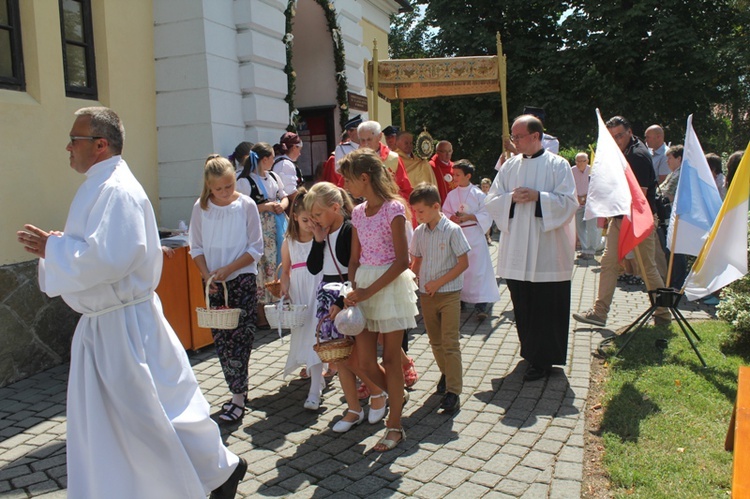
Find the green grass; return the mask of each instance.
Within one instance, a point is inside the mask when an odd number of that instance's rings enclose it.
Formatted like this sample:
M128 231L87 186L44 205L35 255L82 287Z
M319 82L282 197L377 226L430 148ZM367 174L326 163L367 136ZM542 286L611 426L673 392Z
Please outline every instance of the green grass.
M694 498L727 497L731 488L732 454L722 449L737 391L737 375L739 366L748 364L750 357L750 341L731 331L728 323L718 321L690 322L702 340L697 346L709 366L704 369L676 323L669 328L645 328L638 332L618 359L610 358L611 364L603 395L604 414L601 429L605 450L604 463L612 481L612 488L616 497L643 498ZM667 339L666 349L655 346L656 339ZM619 336L614 343L618 349L625 340Z

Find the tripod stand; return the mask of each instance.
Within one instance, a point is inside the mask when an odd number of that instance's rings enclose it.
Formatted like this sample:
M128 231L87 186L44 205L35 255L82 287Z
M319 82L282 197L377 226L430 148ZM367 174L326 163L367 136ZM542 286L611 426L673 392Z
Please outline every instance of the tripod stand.
M616 357L621 353L636 334L647 322L652 316L658 307L663 307L668 308L677 323L701 362L704 368L707 366L696 345L688 332L688 329L698 341L702 341L677 307L683 295L683 294L672 288L660 288L648 291L651 307L642 314L632 323L628 327L622 334L623 336L628 334L632 328L632 333L615 354Z

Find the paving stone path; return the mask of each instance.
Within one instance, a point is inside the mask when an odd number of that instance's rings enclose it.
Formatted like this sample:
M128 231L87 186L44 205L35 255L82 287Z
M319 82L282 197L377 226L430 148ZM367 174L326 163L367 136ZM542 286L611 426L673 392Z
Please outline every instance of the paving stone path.
M239 426L223 432L229 449L249 460L249 470L238 491L241 497L364 497L481 498L580 498L583 471L585 407L589 386L591 355L602 340L635 319L647 306L647 295L631 285L617 289L607 329L581 327L571 319L567 366L555 368L549 379L523 383L526 364L520 358L509 293L501 281L501 300L494 305L491 318L480 322L470 310L462 314L461 341L465 378L460 411L452 417L438 413L439 397L434 394L439 375L421 322L410 333L410 351L420 375L403 414L407 440L384 455L369 451L383 432L383 422L371 426L367 422L342 435L332 432L331 427L346 409L337 379L329 383L319 414L303 410L308 381L281 377L289 345L272 331L260 331L251 358L250 411ZM0 498L66 498L65 432L66 364L0 389ZM211 348L189 355L207 399L215 407L228 396L217 358ZM572 313L592 305L598 285L598 262L577 262L573 277ZM714 308L699 304L687 304L682 310L688 318L710 318ZM685 341L680 334L673 341Z

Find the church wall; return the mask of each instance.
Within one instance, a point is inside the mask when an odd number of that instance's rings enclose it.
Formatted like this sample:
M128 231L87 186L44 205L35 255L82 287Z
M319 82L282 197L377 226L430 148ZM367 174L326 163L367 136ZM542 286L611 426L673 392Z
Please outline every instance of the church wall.
M158 190L153 49L153 14L151 2L123 2L119 0L91 0L98 100L67 97L65 91L59 7L58 3L47 0L22 0L20 4L22 43L26 87L24 91L0 89L0 149L3 155L3 180L0 184L0 198L5 209L0 221L0 268L0 386L7 384L63 362L69 358L69 347L77 316L59 298L49 299L39 291L36 274L37 262L17 243L13 234L27 222L47 229L63 229L69 205L84 177L70 169L66 147L74 111L82 107L101 105L113 108L123 120L126 128L125 157L154 204L158 207Z

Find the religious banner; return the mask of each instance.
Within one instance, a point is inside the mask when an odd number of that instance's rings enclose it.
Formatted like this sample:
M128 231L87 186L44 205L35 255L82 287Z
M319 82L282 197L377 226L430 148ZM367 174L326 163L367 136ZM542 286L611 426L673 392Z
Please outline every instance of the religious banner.
M377 89L380 96L387 100L401 100L489 93L496 93L500 91L498 61L497 55L470 57L437 58L431 59L406 59L377 61L378 70ZM368 73L368 82L373 82L373 61L369 61L367 69Z

